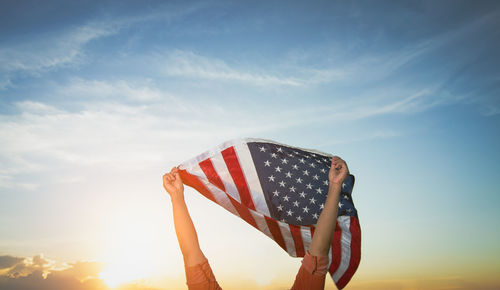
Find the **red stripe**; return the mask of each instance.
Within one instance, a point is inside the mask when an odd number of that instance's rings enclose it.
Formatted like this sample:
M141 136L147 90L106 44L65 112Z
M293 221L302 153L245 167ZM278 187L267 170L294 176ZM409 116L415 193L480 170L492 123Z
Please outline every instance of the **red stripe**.
M340 289L344 288L351 279L358 267L360 262L361 252L361 231L360 227L359 222L355 217L351 217L350 220L351 243L351 254L349 266L344 274L337 283L337 285Z
M229 195L227 193L226 195L230 200L233 205L237 211L240 217L246 221L248 223L260 231L260 230L255 221L248 208L242 205L236 200Z
M338 268L340 264L341 258L341 240L342 230L337 220L332 242L332 262L329 269L330 274L333 275Z
M294 241L296 252L296 256L298 257L302 257L305 255L303 242L301 233L301 229L300 226L293 225L289 225L290 230Z
M188 185L188 186L192 187L198 191L203 195L209 199L214 202L216 202L214 197L210 190L200 181L198 177L192 175L185 170L179 170L179 173L184 184Z
M244 205L253 210L255 210L255 207L247 185L245 177L239 163L238 158L234 149L234 147L229 147L221 152L224 160L226 164L239 193L241 202Z
M180 173L182 179L185 184L194 188L208 198L214 202L218 204L210 190L201 182L199 178L193 175L189 174L186 170L182 170ZM235 208L241 218L254 227L260 230L257 225L253 217L248 209L226 193L226 195L229 199ZM208 168L209 164L205 162L204 166Z
M211 160L212 159L207 159L199 163L200 168L201 168L205 175L211 183L215 185L220 189L225 192L225 187L220 177L217 173L215 169Z
M266 216L264 216L265 219L269 229L272 235L275 242L283 249L288 253L284 239L277 221L273 219Z

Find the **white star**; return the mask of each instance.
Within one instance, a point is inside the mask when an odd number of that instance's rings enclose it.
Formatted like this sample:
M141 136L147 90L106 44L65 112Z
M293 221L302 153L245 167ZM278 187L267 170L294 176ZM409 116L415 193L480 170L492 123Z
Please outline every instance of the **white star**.
M283 223L285 223L285 219L283 219L279 220Z
M293 169L298 170L298 167L295 163L292 167Z
M285 158L282 159L282 164L287 164L288 162L289 161Z
M321 188L317 188L316 190L320 195L322 193L322 189Z
M323 202L320 206L320 209L323 209L324 208L324 204Z
M312 216L315 218L313 219L318 219L318 216L315 212Z
M298 155L299 154L301 154L297 151L294 151L294 153Z
M294 157L294 155L290 153L290 154L287 155L290 157Z
M272 153L271 156L273 158L277 158L277 154L276 153Z
M299 206L299 202L298 201L294 201L293 203L295 207L298 207Z
M303 208L303 212L304 212L308 213L309 209L307 206Z
M327 171L323 168L322 168L319 170L323 173L325 173Z
M279 196L279 193L276 189L273 193L273 196Z
M347 185L344 183L342 185L342 189L344 189Z
M340 201L338 204L339 208L342 208L343 205Z
M285 175L286 177L291 178L292 175L291 172L287 172Z
M281 204L277 207L278 211L282 211L283 210L283 206Z
M317 159L316 161L317 163L321 163L321 160Z
M299 162L304 164L305 162L306 161L302 158L298 160L300 161Z
M277 152L283 152L281 147L278 147Z
M344 199L349 200L349 199L348 195L344 195L344 197L343 195Z
M310 184L308 184L305 186L309 189L312 189L312 184L308 183Z
M327 158L323 158L324 163L325 162L329 162L329 161Z
M296 181L298 183L302 183L302 179L301 178L297 178Z
M271 164L269 160L266 160L264 163L266 167L270 167Z
M351 208L348 208L347 211L348 212L350 213L352 210Z
M296 188L293 186L289 188L290 192L295 192Z
M314 163L310 163L310 166L314 168L315 168L316 165Z
M275 169L276 172L281 172L281 169L278 165Z
M285 183L286 184L284 181L280 181L282 182L279 182L280 187L285 187Z
M318 175L314 175L313 178L313 179L318 180L319 180L319 176Z
M289 198L286 194L283 198L283 200L288 201L289 201Z
M305 198L305 193L303 191L298 194L303 198Z
M310 156L312 157L316 157L316 155L312 153L311 154Z
M260 152L265 152L266 150L266 148L262 146L261 148L260 146Z
M269 181L273 181L274 182L275 181L275 177L272 175L268 177Z
M304 170L303 173L303 175L307 175L308 177L309 173L308 170Z
M310 199L310 203L311 203L315 204L316 200L313 198Z
M287 212L288 216L292 216L293 212L294 211L288 210Z
M299 216L296 218L298 221L302 221L302 220L301 216Z

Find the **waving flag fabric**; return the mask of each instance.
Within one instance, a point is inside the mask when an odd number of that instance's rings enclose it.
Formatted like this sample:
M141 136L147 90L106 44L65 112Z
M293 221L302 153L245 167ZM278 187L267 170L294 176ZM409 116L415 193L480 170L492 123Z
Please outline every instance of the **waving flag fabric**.
M268 140L247 138L226 142L180 165L181 178L185 184L194 188L206 197L239 217L272 239L292 257L303 257L310 245L314 230L328 193L328 175L332 155L312 150L293 147ZM357 213L352 200L352 191L355 178L350 174L342 186L342 191L339 199L337 223L329 256L330 260L329 271L338 288L343 288L350 281L360 262L361 233Z

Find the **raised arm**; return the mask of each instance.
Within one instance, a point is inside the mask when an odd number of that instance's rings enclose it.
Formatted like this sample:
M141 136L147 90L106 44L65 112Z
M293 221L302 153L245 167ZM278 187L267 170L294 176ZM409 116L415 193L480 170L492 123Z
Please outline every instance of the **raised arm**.
M171 171L163 176L163 185L165 189L169 194L171 198L173 210L174 224L177 237L181 251L183 255L185 266L190 267L204 262L206 259L200 248L196 231L184 200L184 188L177 168L174 167Z
M325 203L324 208L321 213L317 223L315 232L311 242L309 251L312 256L327 256L331 245L336 224L339 198L339 195L341 191L342 185L349 173L347 165L344 160L335 155L332 159L331 167L329 173L329 188L327 197Z

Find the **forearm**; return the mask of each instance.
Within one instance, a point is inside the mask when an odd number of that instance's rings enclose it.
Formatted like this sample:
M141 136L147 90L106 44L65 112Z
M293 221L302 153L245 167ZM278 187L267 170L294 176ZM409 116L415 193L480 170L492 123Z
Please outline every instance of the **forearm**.
M174 224L177 237L181 251L183 255L185 266L192 266L201 263L206 259L200 248L196 231L183 197L173 197L172 201Z
M311 255L318 256L324 256L328 255L330 247L332 242L333 234L335 229L337 218L339 196L341 191L341 184L331 184L328 193L323 210L321 213L317 223L315 229L314 235L312 239L309 251Z

